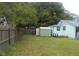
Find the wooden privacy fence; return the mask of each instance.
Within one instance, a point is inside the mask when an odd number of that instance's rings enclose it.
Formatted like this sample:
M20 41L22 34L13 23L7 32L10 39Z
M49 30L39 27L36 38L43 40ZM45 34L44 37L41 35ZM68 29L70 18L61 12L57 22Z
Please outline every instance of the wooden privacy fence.
M0 50L2 50L6 49L9 45L14 43L16 38L16 30L14 29L10 29L6 30L0 30Z

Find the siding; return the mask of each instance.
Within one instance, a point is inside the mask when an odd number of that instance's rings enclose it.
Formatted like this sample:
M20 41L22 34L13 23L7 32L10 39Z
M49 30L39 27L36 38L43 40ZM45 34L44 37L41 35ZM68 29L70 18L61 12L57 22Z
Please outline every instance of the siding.
M57 31L57 27L55 26L54 28L52 25L51 29L52 27L52 35L65 36L67 36L71 38L75 38L76 28L74 26L67 24L62 24L64 25L62 26L60 26L60 31ZM64 26L66 26L66 30L63 30L63 27Z
M52 34L55 35L61 36L61 27L59 32L58 30L57 32L57 27L54 27L52 31L53 31Z
M68 25L67 28L66 35L67 33L68 37L73 38L77 38L75 36L76 32L76 28L74 26Z
M40 29L40 36L51 36L51 29Z
M36 35L39 35L39 28L36 28Z

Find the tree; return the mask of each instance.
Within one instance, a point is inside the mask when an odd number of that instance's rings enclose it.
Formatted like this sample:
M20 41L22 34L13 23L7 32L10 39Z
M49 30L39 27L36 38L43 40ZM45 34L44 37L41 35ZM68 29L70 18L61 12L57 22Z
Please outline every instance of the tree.
M11 10L14 10L15 15L16 14L15 18L16 18L14 22L16 22L14 23L18 25L19 24L24 25L28 25L28 24L32 25L36 25L37 21L36 12L34 8L30 5L16 5L16 8L14 7L15 8Z
M37 18L38 16L38 22L39 26L46 26L52 25L57 23L62 17L60 17L63 12L64 14L64 10L65 10L62 4L63 3L57 2L37 2L35 3L30 3L36 8L37 14L38 12ZM42 24L43 24L44 25L42 25Z
M36 12L34 7L31 6L33 5L28 4L26 4L22 3L24 4L20 3L12 3L11 5L11 2L8 6L7 3L1 3L0 6L1 6L0 10L0 14L6 16L6 18L7 18L9 23L15 25L13 26L21 25L19 24L24 25L28 25L28 24L32 25L36 25L37 21L37 17L36 16L37 12Z
M14 26L39 26L37 27L42 26L47 26L55 24L60 20L63 19L71 19L74 17L70 15L72 14L64 9L66 8L64 8L62 3L58 2L28 2L30 3L23 2L13 3L9 3L5 2L7 3L0 3L0 16L5 16L7 19L8 23L13 25Z

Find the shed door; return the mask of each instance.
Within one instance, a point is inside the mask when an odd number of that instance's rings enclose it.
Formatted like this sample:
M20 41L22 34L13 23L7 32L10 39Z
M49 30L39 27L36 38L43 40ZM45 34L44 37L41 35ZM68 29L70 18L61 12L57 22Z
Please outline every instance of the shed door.
M79 39L79 27L77 27L76 30L76 38Z

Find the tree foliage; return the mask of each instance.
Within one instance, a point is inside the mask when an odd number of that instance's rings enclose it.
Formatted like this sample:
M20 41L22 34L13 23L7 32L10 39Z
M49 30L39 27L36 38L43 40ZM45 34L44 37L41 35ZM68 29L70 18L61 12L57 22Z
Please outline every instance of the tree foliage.
M5 4L7 3L1 3L0 6L3 8L0 8L1 12L0 10L0 14L7 17L8 22L14 25L24 25L31 24L36 25L37 21L37 17L36 16L37 12L35 10L32 6L33 5L19 3L12 3L11 5L11 3L8 5Z
M0 3L0 16L5 16L7 19L8 23L12 24L12 25L16 26L20 25L18 26L23 26L21 25L26 26L26 25L29 26L27 25L34 26L48 26L54 24L56 24L59 20L64 19L72 19L72 17L70 13L64 10L66 9L64 8L62 3L58 2L31 2L29 3L25 2L11 3L5 2L7 3Z
M64 19L72 19L72 18L69 13L67 13L66 14L65 9L62 3L58 2L44 2L40 3L42 2L39 2L35 3L31 3L36 9L36 10L38 13L37 18L38 16L38 22L39 26L47 26L58 23L59 20Z

